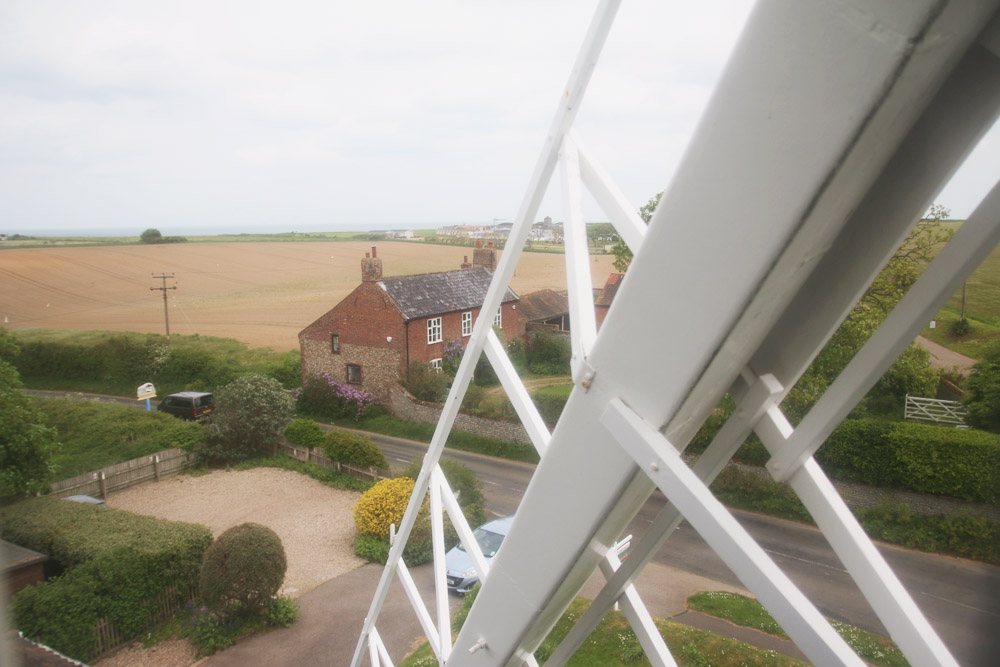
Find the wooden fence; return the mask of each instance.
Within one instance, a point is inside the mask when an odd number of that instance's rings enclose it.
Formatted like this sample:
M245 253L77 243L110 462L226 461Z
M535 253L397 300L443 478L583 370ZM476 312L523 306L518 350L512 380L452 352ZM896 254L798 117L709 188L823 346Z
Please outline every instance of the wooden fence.
M967 414L965 407L960 403L956 401L916 397L907 394L905 398L904 419L913 419L965 426L964 418Z
M372 466L367 468L363 468L332 460L326 457L322 449L318 448L309 448L281 442L277 446L277 452L304 462L310 462L325 468L334 468L339 472L360 479L376 481L392 478L391 471Z
M127 488L148 481L176 474L195 463L194 455L182 449L173 448L111 466L52 484L50 494L59 497L74 495L89 495L95 497L106 498L109 493Z
M187 591L185 596L176 582L167 586L160 594L146 601L143 606L151 607L153 612L152 627L176 615L187 602L196 598L197 592L193 589ZM134 638L125 636L123 632L107 618L103 617L96 622L94 631L96 643L91 660L104 656L118 647Z

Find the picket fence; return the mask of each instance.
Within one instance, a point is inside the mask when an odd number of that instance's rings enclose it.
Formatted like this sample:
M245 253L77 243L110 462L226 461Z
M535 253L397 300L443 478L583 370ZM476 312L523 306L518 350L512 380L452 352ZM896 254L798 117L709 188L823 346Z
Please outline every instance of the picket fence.
M277 452L301 461L313 463L322 467L335 469L339 472L360 479L375 481L391 478L391 471L373 466L364 468L332 460L326 457L322 449L318 448L309 448L282 442L277 445Z
M89 495L95 497L106 498L109 493L125 489L150 480L158 481L163 477L176 474L195 463L194 455L182 449L173 448L134 459L52 484L50 494L59 497L74 495Z

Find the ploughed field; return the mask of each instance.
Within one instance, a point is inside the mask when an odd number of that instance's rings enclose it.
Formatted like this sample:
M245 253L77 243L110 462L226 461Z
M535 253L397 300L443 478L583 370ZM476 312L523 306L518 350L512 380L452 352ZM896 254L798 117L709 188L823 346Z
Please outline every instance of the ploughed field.
M0 251L0 326L15 330L27 328L164 332L163 291L149 289L162 287L162 281L151 276L174 274L165 284L178 287L167 291L170 333L234 338L254 347L270 347L278 351L298 349L297 333L336 304L360 283L360 261L372 246L365 242L241 242L89 247L24 248ZM471 257L473 248L406 242L381 242L377 246L385 277L457 269L465 256ZM523 253L510 285L521 295L543 288L566 289L566 275L563 254ZM612 270L613 255L592 256L592 286L601 287Z

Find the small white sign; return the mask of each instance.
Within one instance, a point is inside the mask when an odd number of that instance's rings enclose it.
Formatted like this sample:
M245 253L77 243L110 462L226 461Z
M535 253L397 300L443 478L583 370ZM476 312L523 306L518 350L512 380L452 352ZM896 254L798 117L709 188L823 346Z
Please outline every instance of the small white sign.
M930 321L929 328L931 329L935 329L936 327L936 322L937 321L934 320Z
M156 391L154 385L151 383L145 383L137 388L137 400L141 400L149 398L152 398L156 396Z

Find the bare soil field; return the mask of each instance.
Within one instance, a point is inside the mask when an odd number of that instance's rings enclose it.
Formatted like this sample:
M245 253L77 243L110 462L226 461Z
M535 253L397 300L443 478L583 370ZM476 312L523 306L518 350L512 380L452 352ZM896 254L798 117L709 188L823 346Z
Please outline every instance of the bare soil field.
M163 284L152 275L175 275L166 285L178 287L167 291L170 331L177 334L227 337L242 341L253 347L270 347L280 352L298 348L297 333L340 301L360 283L360 261L372 245L364 242L248 242L88 247L29 248L0 250L0 326L15 330L25 328L164 332L163 292L150 290ZM457 269L465 256L471 257L473 248L406 242L385 242L378 244L378 256L382 258L385 277ZM520 295L543 288L566 289L566 274L563 254L523 253L510 286ZM592 286L601 288L612 269L613 255L592 256Z

